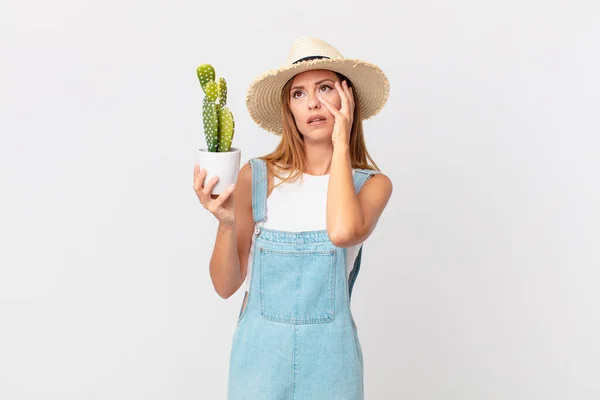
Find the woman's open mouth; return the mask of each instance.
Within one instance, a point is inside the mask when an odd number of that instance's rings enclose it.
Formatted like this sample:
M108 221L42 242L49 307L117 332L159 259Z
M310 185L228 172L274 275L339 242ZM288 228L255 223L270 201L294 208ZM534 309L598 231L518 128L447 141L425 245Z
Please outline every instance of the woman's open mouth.
M318 119L320 120L315 120L308 123L309 126L320 125L324 124L327 121L324 119Z

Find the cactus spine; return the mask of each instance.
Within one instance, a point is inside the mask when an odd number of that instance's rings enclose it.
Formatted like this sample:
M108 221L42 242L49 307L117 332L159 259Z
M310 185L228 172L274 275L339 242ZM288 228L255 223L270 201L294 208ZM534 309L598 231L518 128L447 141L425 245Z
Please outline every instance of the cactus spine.
M226 81L222 76L215 82L215 71L211 64L202 64L197 69L197 75L205 95L203 106L203 114L204 132L209 152L226 152L230 150L235 128L234 118L230 109L226 107L227 95L227 85Z

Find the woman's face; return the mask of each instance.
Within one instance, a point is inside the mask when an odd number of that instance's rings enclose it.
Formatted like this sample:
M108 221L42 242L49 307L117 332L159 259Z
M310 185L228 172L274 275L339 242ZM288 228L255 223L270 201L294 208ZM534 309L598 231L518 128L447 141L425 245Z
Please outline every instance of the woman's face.
M291 85L289 105L299 131L307 138L317 140L331 137L335 120L334 116L322 104L317 96L318 93L326 100L339 110L341 107L341 99L337 91L334 86L334 82L340 82L337 76L334 72L327 70L311 70L299 74L294 77ZM324 121L314 122L309 123L309 119L316 115L320 115L325 118Z

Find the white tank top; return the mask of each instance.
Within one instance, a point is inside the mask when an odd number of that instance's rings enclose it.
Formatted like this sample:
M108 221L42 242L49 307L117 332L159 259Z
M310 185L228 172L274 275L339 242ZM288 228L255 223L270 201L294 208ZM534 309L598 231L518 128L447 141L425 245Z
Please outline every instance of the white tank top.
M296 232L320 230L326 230L326 205L329 175L318 176L303 174L303 180L299 177L293 182L286 182L274 188L267 198L267 220L261 225L268 229ZM350 273L363 242L347 248L347 279ZM253 235L248 260L247 274L243 285L245 290L249 292L252 268L255 235ZM275 176L274 185L282 181Z

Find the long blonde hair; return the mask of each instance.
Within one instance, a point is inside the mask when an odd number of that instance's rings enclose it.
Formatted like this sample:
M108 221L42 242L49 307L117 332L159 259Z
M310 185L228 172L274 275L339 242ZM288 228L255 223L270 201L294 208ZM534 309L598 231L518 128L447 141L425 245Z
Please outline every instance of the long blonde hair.
M283 130L281 141L273 152L264 156L258 158L266 162L268 172L279 178L282 183L295 180L305 172L305 151L303 135L299 131L294 120L293 115L289 106L290 93L293 77L285 85L281 93ZM354 98L355 104L349 144L349 151L352 168L376 170L380 170L367 151L363 131L362 120L360 110L359 98L355 94ZM280 175L275 167L279 169L296 171L287 178ZM340 73L334 71L341 81L346 80L349 87L352 87L350 80Z

